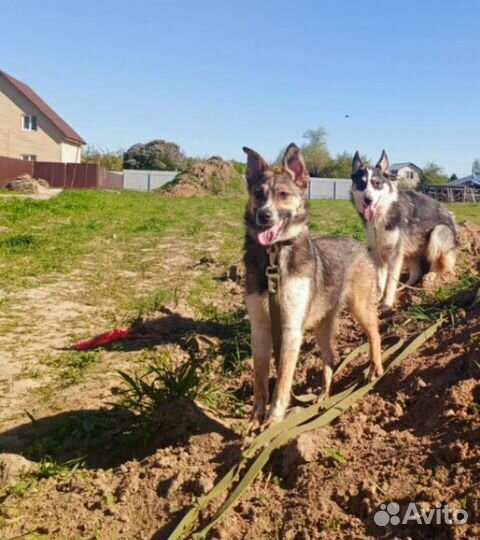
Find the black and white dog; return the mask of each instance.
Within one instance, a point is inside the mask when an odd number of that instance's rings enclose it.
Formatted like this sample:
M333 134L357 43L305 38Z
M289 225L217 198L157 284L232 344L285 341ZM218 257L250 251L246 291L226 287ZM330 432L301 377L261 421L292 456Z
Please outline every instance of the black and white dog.
M373 253L377 267L379 288L383 306L388 308L393 306L403 264L407 264L409 271L408 285L415 285L428 270L438 274L452 273L455 265L458 243L455 217L439 203L426 195L410 191L399 190L396 180L390 173L388 157L383 150L380 160L374 168L364 165L357 150L352 163L352 200L365 226L368 243Z

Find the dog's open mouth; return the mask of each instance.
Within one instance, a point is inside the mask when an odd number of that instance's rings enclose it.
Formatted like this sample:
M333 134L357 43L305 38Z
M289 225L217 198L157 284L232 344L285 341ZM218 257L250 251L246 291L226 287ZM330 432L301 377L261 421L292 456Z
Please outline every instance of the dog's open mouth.
M257 238L259 243L264 246L270 246L276 241L279 236L281 227L283 222L280 222L268 228L262 228L257 234Z

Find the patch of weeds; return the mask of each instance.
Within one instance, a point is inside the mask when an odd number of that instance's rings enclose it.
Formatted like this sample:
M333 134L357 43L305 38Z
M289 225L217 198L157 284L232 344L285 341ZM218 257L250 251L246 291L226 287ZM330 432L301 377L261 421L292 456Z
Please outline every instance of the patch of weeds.
M35 475L38 479L56 477L56 478L69 479L76 473L78 469L84 465L83 458L76 458L60 464L56 462L49 456L45 456L40 462L39 467Z
M223 391L216 396L216 400L215 404L216 408L223 410L228 412L229 416L232 416L236 418L245 418L245 402L234 394L235 393L228 391Z
M0 489L0 503L3 503L7 498L12 497L21 497L31 490L37 487L38 481L36 477L30 476L26 476L20 479L14 486L10 487L5 487Z
M205 223L201 221L197 220L188 225L186 232L188 236L196 236L206 231L207 227Z
M432 305L415 305L410 307L406 312L407 316L418 322L423 323L432 324L438 321L442 316L450 321L454 326L456 314L459 308L456 304L449 304L443 308Z
M249 336L244 334L234 336L231 340L226 340L223 345L224 362L223 365L224 372L233 375L237 375L244 369L246 360L252 357L251 346L249 340Z
M108 493L103 497L102 502L102 506L107 508L110 507L114 506L116 504L116 500L114 495L110 493Z
M58 369L59 371L58 375L62 386L65 387L78 383L84 376L87 369L99 359L100 351L90 351L76 352L72 351L47 359L46 364Z
M151 217L146 219L139 225L134 229L134 233L155 232L163 232L168 226L172 224L172 220L168 218L155 217Z
M268 505L269 501L269 497L268 494L264 493L257 496L256 499L259 505L264 506Z
M210 406L215 406L217 399L215 390L203 371L199 369L198 363L193 360L187 361L175 368L170 365L169 355L165 353L160 357L147 365L148 371L141 375L131 375L123 371L118 372L127 388L119 392L121 397L120 406L143 416L150 417L161 404L172 402L184 397L192 400L197 399Z
M324 530L337 531L341 529L344 523L341 519L337 518L333 518L323 523L322 528Z
M276 486L280 487L282 482L282 478L278 476L273 476L272 479L272 483Z
M468 412L473 415L480 415L480 403L474 402L470 404L468 408Z
M435 298L441 302L445 302L450 298L458 294L472 289L480 284L480 280L478 276L473 276L475 275L465 273L459 276L455 283L450 286L442 286L438 288L435 292Z
M44 374L40 369L36 368L26 372L25 371L23 375L25 375L29 377L29 378L34 380L42 378Z
M12 236L6 238L0 242L0 249L8 250L17 254L21 254L23 252L28 252L37 247L37 240L33 235L29 234L20 234Z
M436 319L435 315L439 312L435 310L428 306L419 305L415 305L410 307L407 311L407 315L419 322L433 323Z
M345 465L347 463L347 459L341 450L337 449L327 449L325 453L325 457L334 461L341 465Z
M83 464L82 458L74 459L61 464L57 463L48 456L46 456L40 461L38 470L33 473L24 476L13 486L0 489L0 504L10 497L21 497L31 490L36 488L38 484L38 480L52 477L64 479L68 479L72 477Z
M218 352L223 356L223 370L224 374L233 375L240 373L245 365L245 361L251 357L250 333L249 323L245 316L245 311L241 310L225 313L221 313L215 305L211 304L207 304L202 307L201 318L209 322L220 325L219 331L221 340L221 347Z

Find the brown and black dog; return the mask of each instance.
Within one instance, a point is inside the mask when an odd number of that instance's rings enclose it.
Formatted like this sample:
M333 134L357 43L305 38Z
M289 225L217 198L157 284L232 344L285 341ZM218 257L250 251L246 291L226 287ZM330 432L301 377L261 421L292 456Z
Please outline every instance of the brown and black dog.
M254 420L271 424L282 420L289 404L294 373L304 333L309 328L313 328L324 361L323 386L319 400L329 395L335 362L334 343L337 316L345 303L368 337L370 348L370 377L376 377L382 374L380 339L378 328L377 301L378 296L375 267L366 250L353 239L339 237L311 239L308 228L308 214L306 193L309 177L301 152L296 145L290 144L284 154L281 173L273 172L259 154L248 148L243 148L248 156L247 173L249 199L245 215L246 232L244 261L246 266L246 303L251 325L251 338L254 367ZM271 405L266 416L268 400L268 383L272 352L272 335L269 310L266 270L269 263L269 252L275 249L280 278L279 297L282 337L277 377Z

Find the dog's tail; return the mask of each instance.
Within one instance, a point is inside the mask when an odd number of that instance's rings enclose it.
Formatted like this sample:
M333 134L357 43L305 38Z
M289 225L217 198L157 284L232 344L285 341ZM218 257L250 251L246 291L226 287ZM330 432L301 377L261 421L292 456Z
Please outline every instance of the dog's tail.
M426 252L426 258L430 265L430 270L439 274L446 273L453 273L456 260L458 243L455 225L439 224L432 230Z

